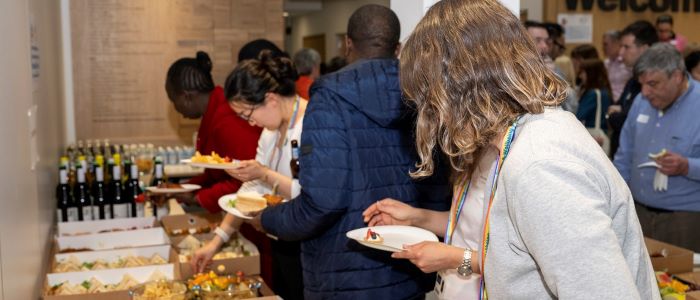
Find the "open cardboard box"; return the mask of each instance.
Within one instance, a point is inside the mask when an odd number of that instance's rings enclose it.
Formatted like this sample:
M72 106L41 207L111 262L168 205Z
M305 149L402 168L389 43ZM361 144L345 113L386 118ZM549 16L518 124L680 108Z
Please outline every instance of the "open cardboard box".
M76 236L80 235L104 233L145 229L156 227L155 217L144 217L142 218L114 219L106 220L71 222L58 223L57 228L57 236Z
M46 275L45 280L44 289L41 293L42 299L49 300L89 300L93 299L108 300L112 300L131 299L127 290L115 291L106 293L74 295L48 295L49 289L54 285L65 281L81 283L84 280L89 280L93 276L105 284L120 282L125 274L129 274L141 283L145 282L156 270L164 274L167 279L181 280L176 252L168 245L134 248L115 250L93 251L78 252L58 254L58 246L56 242L52 247L49 262L49 272L54 268L58 260L67 258L74 254L80 260L89 260L100 258L107 260L128 255L139 255L144 256L150 254L157 253L169 262L168 264L156 265L128 268L78 272L56 273L50 273Z
M651 257L651 261L654 271L664 271L670 274L676 274L690 272L693 270L693 251L662 242L649 238L645 238L646 247ZM661 253L664 249L667 255L664 257L654 257L657 253Z
M168 245L161 245L159 246L154 246L123 249L113 250L91 251L79 252L71 253L55 254L51 267L49 270L53 274L59 262L75 257L80 263L87 262L94 262L97 260L102 260L108 263L114 262L130 256L138 257L138 256L150 259L153 255L157 254L165 260L173 263L177 262L175 251Z
M240 236L233 236L229 242L230 243L237 239L238 241L250 255L241 257L232 258L216 259L211 261L210 269L218 273L229 273L234 274L239 271L241 271L247 275L255 275L260 274L260 255L256 246L250 241L239 235ZM191 267L189 260L185 260L180 256L180 274L186 279L191 277L196 273ZM204 234L192 235L200 241L205 242L211 240L215 234ZM173 248L178 249L177 244L173 244Z
M695 284L696 286L700 286L700 272L687 272L689 273L685 273L674 275L677 277L683 280L684 281ZM700 290L696 291L691 291L686 293L686 300L700 300Z
M221 221L223 217L219 214L195 214L189 213L182 215L176 215L166 216L161 219L162 226L169 237L171 241L171 244L176 245L184 238L191 234L194 235L212 232Z
M165 232L169 235L171 243L175 248L190 234L200 241L206 242L212 239L214 234L210 232L202 233L203 229L213 229L221 222L222 218L221 214L212 214L205 213L201 214L190 214L169 216L163 217L161 221ZM232 273L240 271L247 275L255 275L260 274L260 256L257 247L249 241L241 236L235 234L231 236L231 240L238 238L251 255L243 257L222 259L212 261L211 269L219 272ZM195 273L191 267L189 261L180 261L180 272L184 279L192 277Z
M88 235L56 237L56 240L58 249L57 252L63 252L71 249L81 251L90 251L127 248L158 245L166 245L170 242L167 236L161 227L147 229L127 231L115 232Z

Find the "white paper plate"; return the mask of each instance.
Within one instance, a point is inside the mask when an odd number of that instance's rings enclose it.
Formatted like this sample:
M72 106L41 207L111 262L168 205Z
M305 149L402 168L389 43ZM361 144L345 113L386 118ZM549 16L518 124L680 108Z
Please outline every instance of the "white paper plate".
M194 184L181 184L182 188L160 188L156 186L147 187L146 190L152 193L157 194L167 194L184 193L191 192L197 190L201 188L201 186Z
M237 160L234 160L233 159L231 163L209 164L211 163L195 163L191 162L191 159L184 159L179 162L183 163L191 165L190 166L203 168L214 169L226 170L229 169L236 169L240 167L239 162L241 161Z
M438 241L437 236L433 233L424 229L416 227L399 225L387 225L383 226L366 227L350 231L346 233L347 237L356 241L368 247L391 252L398 252L402 251L404 245L410 245L419 243L425 241ZM368 229L371 229L383 238L383 243L372 243L364 240Z
M651 167L659 168L660 167L655 161L651 161L649 162L648 162L640 164L637 166L638 168Z
M236 199L237 195L238 194L234 193L232 194L225 195L219 198L218 203L221 208L227 212L230 213L239 218L246 219L251 219L253 218L245 214L239 210L237 208L230 205L230 201ZM254 192L250 192L258 195L261 197L263 196Z

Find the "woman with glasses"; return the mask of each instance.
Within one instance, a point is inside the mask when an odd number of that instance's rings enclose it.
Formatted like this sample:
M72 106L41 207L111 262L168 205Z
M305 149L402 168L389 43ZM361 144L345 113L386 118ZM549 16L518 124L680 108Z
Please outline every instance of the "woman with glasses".
M300 186L292 177L290 163L292 151L290 143L294 140L300 140L304 115L308 101L296 94L295 82L299 76L291 60L285 57L275 57L270 51L263 51L257 60L247 60L242 62L234 69L226 80L225 95L231 108L241 118L256 126L264 128L259 140L256 158L240 162L241 168L226 171L233 177L244 182L239 192L255 191L261 194L271 194L274 186L278 186L279 193L286 199L292 199L300 193ZM303 299L303 290L299 242L272 241L273 267L273 284L276 293L286 299ZM213 256L228 238L241 224L241 220L227 213L219 228L215 230L217 234L212 241L196 252L192 261L193 270L203 271Z
M215 152L223 157L227 156L234 159L243 160L255 157L255 149L261 130L249 124L237 116L235 112L229 107L224 95L224 91L221 87L214 84L211 74L212 63L207 53L198 51L195 58L188 57L179 59L172 64L168 71L165 86L168 97L174 105L175 110L186 118L193 119L202 118L197 135L196 148L201 154L208 155ZM211 212L219 212L218 200L221 196L236 192L243 183L239 180L231 177L223 171L208 169L202 175L192 178L189 183L197 184L203 187L195 193L189 193L173 195L181 202L190 203L198 203Z

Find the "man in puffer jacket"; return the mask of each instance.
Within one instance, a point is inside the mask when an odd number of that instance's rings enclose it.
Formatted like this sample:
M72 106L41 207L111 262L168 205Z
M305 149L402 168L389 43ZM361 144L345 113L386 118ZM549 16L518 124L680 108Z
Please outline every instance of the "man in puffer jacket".
M360 213L374 202L387 197L402 199L410 205L445 210L449 207L449 189L444 178L428 182L415 182L407 175L416 162L413 134L414 115L401 99L396 55L399 49L400 24L397 17L390 9L377 5L366 5L355 11L349 20L346 43L350 65L315 82L311 90L311 100L306 112L301 140L300 175L301 195L291 201L267 209L250 222L269 233L283 240L302 241L302 262L305 299L409 299L422 298L434 285L434 277L422 273L407 261L391 259L390 253L364 247L344 236L348 231L366 226ZM430 193L421 194L424 185L430 185Z

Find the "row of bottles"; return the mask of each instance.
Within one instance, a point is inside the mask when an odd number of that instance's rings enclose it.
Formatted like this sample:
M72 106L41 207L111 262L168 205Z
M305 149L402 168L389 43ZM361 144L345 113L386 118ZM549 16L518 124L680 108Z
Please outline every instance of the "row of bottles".
M103 156L98 154L96 158L92 169L82 162L76 166L75 173L76 180L74 184L70 184L70 175L69 160L67 156L62 157L59 169L59 183L57 187L57 211L58 222L67 222L138 217L145 216L145 202L139 174L139 168L133 159L126 159L121 166L120 154L114 154L107 161L106 170ZM164 179L162 158L156 157L153 161L154 168L153 185L161 184ZM89 183L87 179L87 173L95 178ZM153 210L154 214L160 213L164 215L168 212ZM121 173L124 169L125 176Z

